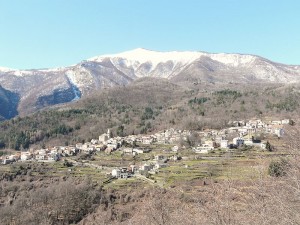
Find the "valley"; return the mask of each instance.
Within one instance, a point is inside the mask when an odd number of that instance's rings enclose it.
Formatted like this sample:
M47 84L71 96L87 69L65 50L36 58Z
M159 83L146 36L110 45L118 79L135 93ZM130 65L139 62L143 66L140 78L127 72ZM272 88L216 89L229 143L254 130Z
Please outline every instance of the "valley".
M299 133L298 125L289 125L290 120L278 120L265 123L260 120L246 121L236 121L237 126L222 130L207 130L197 133L171 129L151 135L134 135L110 138L110 130L88 143L79 143L74 146L59 146L48 149L40 149L33 152L21 152L18 161L11 164L0 165L1 183L2 182L0 203L3 208L0 213L2 223L48 223L61 224L65 223L92 224L139 224L142 220L145 225L162 218L163 223L182 224L182 217L176 217L181 210L190 218L186 224L194 224L201 219L212 225L221 209L217 223L224 219L247 224L254 219L250 215L264 208L265 201L271 204L269 210L281 210L287 207L296 207L287 200L296 192L284 192L295 188L295 184L290 180L299 174L295 167L299 156L296 150L297 142L290 134ZM223 135L232 137L239 136L243 132L245 140L251 133L256 141L244 143L239 146L230 143L239 143L235 137L225 145L218 137ZM262 219L271 222L275 216L262 215L253 221ZM281 165L283 159L288 160L288 167L283 166L278 170L271 165ZM275 192L280 195L280 202L284 202L283 208L277 208L278 200ZM227 207L238 212L233 216L228 214ZM284 135L276 131L280 127L284 129ZM261 194L267 195L262 199L256 196ZM58 159L52 158L53 154L59 155ZM28 215L29 209L34 218ZM289 219L290 212L284 215ZM270 146L260 145L268 142ZM227 200L229 205L222 206ZM243 204L246 200L252 204ZM69 197L65 197L63 193L67 193ZM16 152L13 157L19 157ZM245 212L252 212L248 216ZM29 208L23 207L25 203ZM200 146L207 148L202 150Z
M0 69L0 116L0 158L0 224L175 224L197 224L201 221L206 224L262 224L297 224L300 220L295 216L299 209L298 193L299 161L298 143L300 103L299 66L290 66L273 62L258 56L238 54L213 54L201 52L158 52L142 49L136 49L128 52L95 57L69 67L53 69L20 70Z

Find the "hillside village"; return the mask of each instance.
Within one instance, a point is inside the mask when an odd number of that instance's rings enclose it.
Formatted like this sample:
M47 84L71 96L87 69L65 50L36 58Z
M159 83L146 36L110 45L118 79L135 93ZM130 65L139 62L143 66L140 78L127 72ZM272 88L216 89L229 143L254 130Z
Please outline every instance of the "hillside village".
M284 125L288 125L293 123L291 119L276 120L265 122L259 119L255 119L247 121L233 121L229 122L230 127L225 129L217 130L208 129L201 131L178 130L173 128L148 135L132 135L124 137L112 137L110 130L89 142L66 146L58 146L43 149L24 151L12 155L2 156L1 161L2 164L8 164L20 161L26 161L31 160L43 162L53 162L82 153L88 154L92 154L96 152L104 152L108 155L115 151L120 151L122 155L132 155L133 157L140 154L148 154L151 150L150 145L171 146L169 152L174 153L167 157L162 154L157 154L153 158L135 165L130 165L124 168L111 168L111 173L108 175L115 178L127 178L133 176L138 176L150 173L157 173L160 169L168 166L168 161L176 161L181 159L179 155L181 149L187 149L185 142L194 154L206 154L216 149L223 149L227 151L232 151L243 146L252 146L257 147L263 150L267 148L267 140L255 138L259 135L266 134L276 135L279 139L284 133Z

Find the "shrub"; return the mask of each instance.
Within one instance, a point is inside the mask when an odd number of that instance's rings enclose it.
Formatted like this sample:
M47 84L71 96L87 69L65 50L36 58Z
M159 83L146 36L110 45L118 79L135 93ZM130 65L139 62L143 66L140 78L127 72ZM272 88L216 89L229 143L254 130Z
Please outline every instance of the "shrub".
M73 165L73 163L66 160L65 160L63 164L65 167L72 167Z
M282 157L280 160L272 161L271 162L269 165L268 172L269 175L274 177L278 177L286 175L288 167L288 161L286 159L282 159Z

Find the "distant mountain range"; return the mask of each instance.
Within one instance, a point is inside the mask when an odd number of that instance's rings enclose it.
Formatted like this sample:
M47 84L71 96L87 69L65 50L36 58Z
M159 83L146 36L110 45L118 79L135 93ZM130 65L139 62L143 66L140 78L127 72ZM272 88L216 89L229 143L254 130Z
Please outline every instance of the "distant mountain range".
M253 55L235 54L213 54L202 52L158 52L142 49L136 49L134 50L125 52L118 54L97 56L68 67L49 69L17 70L0 67L0 100L1 106L0 115L4 118L10 118L18 114L25 115L48 106L69 102L79 99L83 96L87 96L99 90L116 86L124 86L141 77L151 77L168 79L174 83L187 86L197 85L199 83L211 83L215 84L222 83L294 83L300 81L300 66L287 65L276 63L261 57Z

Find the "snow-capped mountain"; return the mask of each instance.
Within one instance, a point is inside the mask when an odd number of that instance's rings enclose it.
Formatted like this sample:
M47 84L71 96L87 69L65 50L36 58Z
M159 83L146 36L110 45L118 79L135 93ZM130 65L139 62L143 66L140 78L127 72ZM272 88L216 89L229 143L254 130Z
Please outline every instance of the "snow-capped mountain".
M218 54L214 54L202 52L179 52L175 51L171 52L157 52L139 48L134 50L118 54L95 57L87 60L89 62L100 63L108 59L117 69L131 77L142 77L146 76L159 77L171 79L183 73L184 74L188 73L193 69L193 74L200 78L205 74L214 72L215 73L220 72L225 73L224 75L230 74L231 78L231 81L246 82L251 78L250 81L257 80L265 82L297 82L300 78L294 75L300 74L299 70L299 66L288 66L272 62L259 56L239 54L228 54L222 53ZM223 78L215 76L215 82ZM230 77L225 78L230 80Z
M124 52L119 54L111 55L106 55L89 59L88 61L93 62L97 62L99 63L108 58L116 68L125 73L129 73L128 72L137 77L151 76L167 78L178 73L183 69L189 64L195 60L203 55L203 53L197 52L159 52L151 51L139 48L132 51Z
M79 64L67 67L51 69L23 70L19 70L0 67L0 84L6 90L17 95L20 100L18 109L21 114L26 114L37 110L49 105L73 101L101 89L121 85L126 85L138 78L143 77L155 77L168 79L179 84L186 84L187 82L240 83L256 82L279 83L300 82L300 66L291 66L273 62L258 56L239 54L212 54L204 52L191 52L187 51L181 52L176 51L168 52L159 52L147 50L139 48L134 50L117 54L97 56L81 62Z

